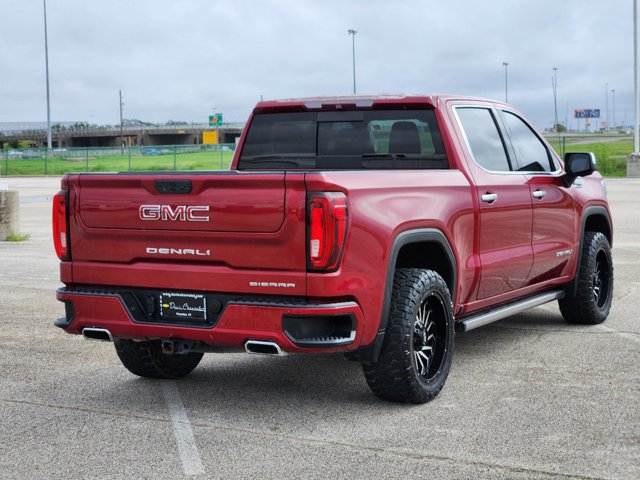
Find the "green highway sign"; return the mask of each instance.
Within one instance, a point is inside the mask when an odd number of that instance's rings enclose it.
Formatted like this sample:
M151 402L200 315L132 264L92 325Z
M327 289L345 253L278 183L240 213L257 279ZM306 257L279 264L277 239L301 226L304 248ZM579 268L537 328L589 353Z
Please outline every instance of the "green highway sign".
M217 113L209 116L209 126L221 126L222 124L222 113Z

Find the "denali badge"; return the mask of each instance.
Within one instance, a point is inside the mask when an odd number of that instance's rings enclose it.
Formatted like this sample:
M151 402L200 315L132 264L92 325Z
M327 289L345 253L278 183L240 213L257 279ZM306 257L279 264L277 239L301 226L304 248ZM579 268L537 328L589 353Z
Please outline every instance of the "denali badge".
M207 222L211 219L209 215L200 214L203 212L209 212L209 206L198 205L194 206L179 205L173 207L170 205L141 205L139 208L139 216L140 220L158 221L162 220L198 222Z
M168 248L146 247L146 253L156 255L182 255L205 256L211 256L211 251L207 249L203 251L198 249L194 249L180 248L176 249L172 248Z

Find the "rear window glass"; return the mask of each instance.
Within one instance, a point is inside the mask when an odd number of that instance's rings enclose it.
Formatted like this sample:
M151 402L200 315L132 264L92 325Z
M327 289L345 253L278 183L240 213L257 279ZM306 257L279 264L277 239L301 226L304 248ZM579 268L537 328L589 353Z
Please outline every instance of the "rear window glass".
M238 168L243 169L353 169L357 168L430 169L445 169L449 167L439 129L432 110L375 110L371 111L308 112L257 114L252 120L240 158Z

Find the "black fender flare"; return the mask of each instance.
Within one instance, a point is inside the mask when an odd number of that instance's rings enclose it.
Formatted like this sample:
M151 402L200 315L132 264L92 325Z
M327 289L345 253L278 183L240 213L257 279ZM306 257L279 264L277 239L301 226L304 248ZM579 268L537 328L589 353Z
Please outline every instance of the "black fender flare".
M379 356L387 326L396 264L400 250L406 245L426 242L435 243L441 246L447 256L450 267L451 282L450 289L452 300L455 306L455 301L457 281L457 262L449 241L441 230L433 228L424 228L420 229L409 230L399 233L394 240L390 250L385 280L385 286L382 310L376 338L371 344L346 354L348 359L366 362L376 362Z
M604 206L598 205L586 207L582 212L580 232L578 254L574 278L568 287L567 295L575 297L577 290L578 278L578 274L581 268L582 256L584 245L584 236L587 222L590 217L595 216L602 216L606 221L611 236L610 241L611 243L613 229L609 211Z

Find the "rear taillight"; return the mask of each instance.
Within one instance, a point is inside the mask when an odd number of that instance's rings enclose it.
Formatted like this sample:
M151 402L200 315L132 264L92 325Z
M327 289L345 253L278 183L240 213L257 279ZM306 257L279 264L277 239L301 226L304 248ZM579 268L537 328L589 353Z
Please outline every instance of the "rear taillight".
M68 225L68 204L67 200L68 196L68 191L62 191L54 196L53 201L52 221L53 229L53 238L55 250L57 255L61 260L65 260L69 259L69 248Z
M348 219L347 197L341 192L310 192L308 196L307 210L308 266L309 270L333 271L338 268L345 247Z

